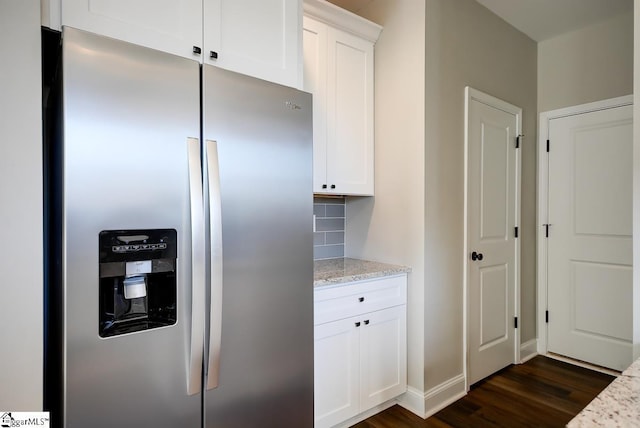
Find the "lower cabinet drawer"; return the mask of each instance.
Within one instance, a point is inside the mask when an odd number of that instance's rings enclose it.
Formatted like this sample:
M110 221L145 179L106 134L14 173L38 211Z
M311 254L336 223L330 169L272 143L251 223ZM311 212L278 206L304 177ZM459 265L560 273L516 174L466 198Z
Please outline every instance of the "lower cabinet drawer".
M327 322L350 317L406 303L406 274L393 276L370 280L322 287L314 291L314 325L321 324Z

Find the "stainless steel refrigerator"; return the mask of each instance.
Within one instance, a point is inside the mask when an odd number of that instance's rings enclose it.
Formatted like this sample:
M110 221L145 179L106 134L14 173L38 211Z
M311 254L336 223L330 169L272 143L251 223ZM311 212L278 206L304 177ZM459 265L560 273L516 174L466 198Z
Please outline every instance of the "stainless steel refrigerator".
M47 300L45 405L61 426L72 428L97 427L309 427L313 426L312 217L312 155L311 98L309 94L168 54L66 27L62 32L61 88L49 90L54 113L48 114L47 163Z

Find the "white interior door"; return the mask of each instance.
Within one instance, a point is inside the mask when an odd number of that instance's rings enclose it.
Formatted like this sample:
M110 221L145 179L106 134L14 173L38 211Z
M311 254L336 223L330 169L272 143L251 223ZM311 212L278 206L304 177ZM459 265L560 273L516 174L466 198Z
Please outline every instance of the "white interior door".
M623 370L631 363L632 312L632 105L612 108L549 120L549 137L548 232L548 351L617 370Z
M518 248L515 229L518 224L519 160L516 146L520 128L521 109L469 88L467 92L467 234L467 271L468 385L472 384L514 362L516 351L516 329L515 324L518 275Z

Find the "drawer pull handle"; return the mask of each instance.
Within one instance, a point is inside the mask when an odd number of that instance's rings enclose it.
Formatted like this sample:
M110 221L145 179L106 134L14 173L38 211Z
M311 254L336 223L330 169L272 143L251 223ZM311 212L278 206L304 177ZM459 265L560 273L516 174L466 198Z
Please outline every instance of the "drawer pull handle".
M358 298L359 302L364 302L365 298L364 297L360 297Z
M364 323L366 325L367 325L371 322L369 320L365 320Z
M361 323L359 322L355 322L355 327L360 327Z

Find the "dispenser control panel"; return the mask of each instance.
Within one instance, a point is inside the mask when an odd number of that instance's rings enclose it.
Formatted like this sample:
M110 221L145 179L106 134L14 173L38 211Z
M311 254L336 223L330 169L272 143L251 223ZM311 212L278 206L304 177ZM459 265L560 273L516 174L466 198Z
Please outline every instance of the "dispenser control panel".
M172 325L176 323L177 309L177 283L176 279L177 257L177 233L175 229L145 229L143 230L110 230L100 232L99 239L99 272L100 278L99 289L99 336L104 337L111 337L129 333Z

